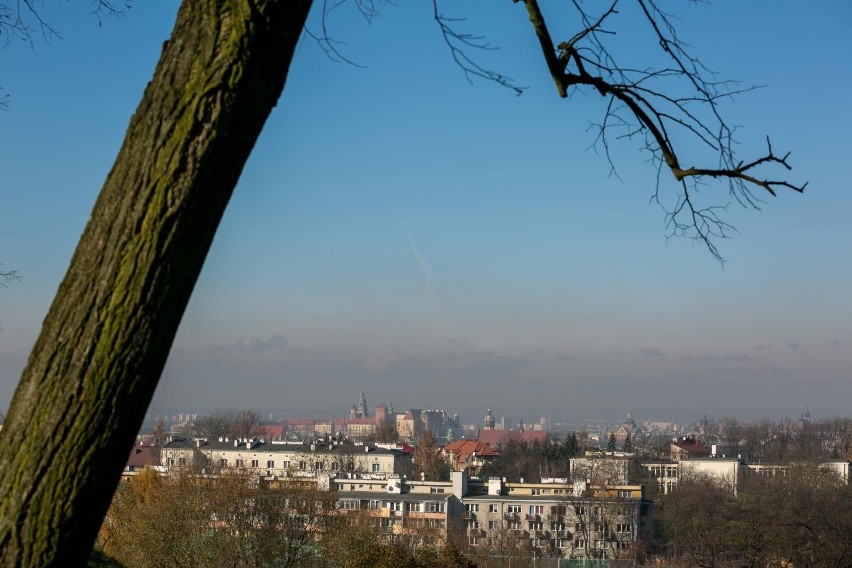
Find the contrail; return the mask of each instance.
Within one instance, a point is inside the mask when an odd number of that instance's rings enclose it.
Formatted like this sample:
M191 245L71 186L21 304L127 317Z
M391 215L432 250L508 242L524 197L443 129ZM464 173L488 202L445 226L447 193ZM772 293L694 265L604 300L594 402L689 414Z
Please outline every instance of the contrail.
M415 241L412 236L407 227L395 209L390 203L389 201L385 200L387 205L393 213L407 236L411 246L414 255L426 274L426 288L427 294L430 298L434 298L436 286L434 275L431 267L424 257L418 251Z

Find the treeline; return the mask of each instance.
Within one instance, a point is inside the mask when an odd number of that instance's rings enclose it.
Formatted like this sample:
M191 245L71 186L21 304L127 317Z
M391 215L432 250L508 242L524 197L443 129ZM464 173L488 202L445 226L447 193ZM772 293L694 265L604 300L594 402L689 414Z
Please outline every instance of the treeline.
M755 423L745 423L732 418L726 418L715 424L711 423L706 426L707 433L705 437L707 443L717 443L728 450L731 455L739 455L747 461L759 461L811 460L837 458L845 456L852 445L852 419L836 417L812 421L795 421L788 419L777 421L762 420Z
M778 472L773 476L748 479L735 495L733 489L710 479L683 479L673 493L662 498L656 512L656 552L665 560L662 565L709 568L775 567L782 568L847 568L852 565L852 488L833 471L814 465L797 465Z
M484 465L478 474L485 477L504 477L509 481L516 482L522 479L527 482L539 482L542 478L555 477L568 477L570 472L570 459L584 455L583 436L576 433L571 433L562 439L550 435L543 441L536 440L529 442L512 438L497 448L500 454L499 459Z

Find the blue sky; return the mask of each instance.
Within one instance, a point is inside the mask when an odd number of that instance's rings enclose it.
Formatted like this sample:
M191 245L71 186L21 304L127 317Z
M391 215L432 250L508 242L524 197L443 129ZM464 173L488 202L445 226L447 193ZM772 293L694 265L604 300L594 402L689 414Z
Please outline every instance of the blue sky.
M507 2L443 3L446 15L467 17L461 28L484 35L498 50L481 54L483 62L529 88L520 96L482 80L468 83L443 44L426 1L387 6L369 26L350 6L337 11L329 24L344 53L363 68L332 62L308 39L298 49L285 90L243 174L188 308L153 406L160 409L244 407L302 413L345 411L363 388L371 404L391 400L399 407L444 407L475 421L486 408L514 418L632 411L637 418L682 414L794 415L807 405L815 415L846 414L852 393L852 201L846 169L852 131L852 4L838 0L814 6L792 1L676 5L683 35L707 65L724 77L766 86L723 106L730 123L738 125L743 159L761 153L768 134L776 150L792 150L790 179L810 182L804 196L782 191L758 212L731 205L727 218L740 233L718 245L727 261L723 269L702 247L688 240L667 240L662 210L650 203L655 173L631 142L615 144L617 180L586 129L604 110L593 94L561 100L552 86L522 6ZM81 2L44 6L63 39L6 46L0 53L0 83L11 105L0 113L0 263L24 277L0 293L0 408L6 408L33 341L174 20L177 2L135 3L125 17L98 22ZM640 61L651 59L654 46L635 33L618 37L616 45ZM709 185L701 195L721 205L731 201L722 185Z

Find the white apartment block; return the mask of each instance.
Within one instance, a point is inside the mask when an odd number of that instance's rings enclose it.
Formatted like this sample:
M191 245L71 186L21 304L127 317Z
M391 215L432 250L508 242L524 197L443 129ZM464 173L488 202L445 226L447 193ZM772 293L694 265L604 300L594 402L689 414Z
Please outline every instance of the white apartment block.
M161 464L167 468L189 467L199 471L205 470L211 472L219 468L238 468L254 471L264 477L281 477L304 476L321 474L334 475L349 473L363 473L387 475L408 471L412 457L401 450L345 443L316 444L220 438L216 440L198 439L192 441L176 438L161 449Z

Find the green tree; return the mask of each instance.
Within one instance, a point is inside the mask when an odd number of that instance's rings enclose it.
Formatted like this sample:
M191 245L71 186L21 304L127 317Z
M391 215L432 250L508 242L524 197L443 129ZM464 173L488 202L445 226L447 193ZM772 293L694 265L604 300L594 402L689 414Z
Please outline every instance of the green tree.
M130 447L154 392L179 323L228 200L265 121L283 89L290 62L311 5L311 0L185 0L178 13L175 27L130 124L121 149L103 187L20 380L0 440L0 566L79 566L85 564ZM691 234L719 256L712 239L725 236L730 229L712 209L695 208L688 181L715 178L728 181L730 190L745 203L755 203L748 188L804 190L802 186L760 177L756 170L767 165L789 166L769 148L767 154L753 161L734 157L732 131L721 119L717 105L727 83L702 77L703 69L677 38L672 20L650 0L635 0L666 61L657 69L650 62L639 70L619 67L604 47L618 0L598 13L587 13L579 2L576 28L560 31L565 41L554 42L537 0L523 2L559 96L567 97L569 89L585 89L606 99L609 123L624 124L629 135L645 135L644 149L672 174L682 190L681 199L666 219L673 232ZM454 55L466 72L506 84L505 76L482 69L460 51L471 36L454 32L453 19L443 18L435 5L436 20ZM685 132L714 150L713 168L684 167L669 135L671 131ZM27 34L18 9L31 10L33 3L0 2L0 26ZM693 91L685 95L671 94L666 87L679 79ZM708 108L706 124L695 110L702 104ZM355 2L368 11L373 2ZM110 3L100 0L97 9Z

